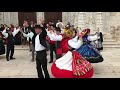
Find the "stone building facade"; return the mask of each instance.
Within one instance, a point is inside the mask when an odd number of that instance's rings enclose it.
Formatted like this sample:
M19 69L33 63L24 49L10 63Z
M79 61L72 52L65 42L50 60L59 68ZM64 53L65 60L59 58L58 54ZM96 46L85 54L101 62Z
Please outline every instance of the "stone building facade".
M114 33L115 31L119 31L120 27L120 12L62 12L62 20L65 25L68 21L69 22L77 27L81 30L83 30L85 28L89 28L91 29L91 33L97 32L95 31L97 30L95 29L100 28L101 31L105 34L109 32L113 32ZM15 24L13 25L19 24L18 13L19 12L0 12L0 24ZM44 12L36 12L36 19L38 24L40 18L44 20L45 18Z

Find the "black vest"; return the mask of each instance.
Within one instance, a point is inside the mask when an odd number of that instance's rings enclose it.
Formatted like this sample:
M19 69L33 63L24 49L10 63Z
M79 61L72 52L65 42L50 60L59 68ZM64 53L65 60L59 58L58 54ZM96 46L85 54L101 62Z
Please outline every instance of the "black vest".
M46 40L47 39L43 38L42 32L39 36L40 44L46 48L46 50L48 50L48 46L47 45ZM32 39L32 43L34 46L35 48L35 39L37 35L35 33Z
M15 41L13 35L10 35L8 32L8 41L7 45L14 45Z
M56 41L55 45L57 49L58 48L60 47L60 45L61 41Z

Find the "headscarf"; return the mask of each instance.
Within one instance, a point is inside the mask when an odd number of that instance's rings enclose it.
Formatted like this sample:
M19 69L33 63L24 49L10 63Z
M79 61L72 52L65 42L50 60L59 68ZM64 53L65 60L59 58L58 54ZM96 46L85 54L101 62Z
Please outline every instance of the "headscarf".
M81 33L83 37L87 35L89 32L90 34L90 29L88 28L86 29L84 29Z
M73 31L69 29L64 29L64 33L66 37L72 38L73 35Z

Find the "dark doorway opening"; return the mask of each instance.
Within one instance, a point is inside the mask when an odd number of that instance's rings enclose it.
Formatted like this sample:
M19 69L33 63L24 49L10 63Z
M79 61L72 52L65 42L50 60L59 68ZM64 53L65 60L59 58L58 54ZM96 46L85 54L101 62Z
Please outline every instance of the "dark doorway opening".
M32 20L35 24L37 21L36 12L18 12L18 16L19 24L21 27L23 24L24 20L26 20L30 23Z
M49 23L47 22L52 21L53 23L57 23L58 20L61 20L62 22L62 12L44 12L45 19L45 23Z

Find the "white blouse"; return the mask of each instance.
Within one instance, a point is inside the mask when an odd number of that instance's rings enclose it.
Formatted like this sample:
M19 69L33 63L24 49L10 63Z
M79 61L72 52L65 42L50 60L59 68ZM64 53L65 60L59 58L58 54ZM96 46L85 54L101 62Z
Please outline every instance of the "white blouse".
M20 28L16 29L15 27L13 32L12 33L14 37L20 30ZM8 37L8 33L6 33L6 29L4 29L2 33L5 37L6 39Z
M87 39L90 41L94 41L100 38L101 37L99 37L96 35L92 36L88 36Z

